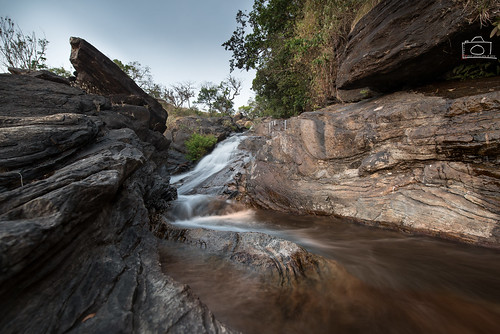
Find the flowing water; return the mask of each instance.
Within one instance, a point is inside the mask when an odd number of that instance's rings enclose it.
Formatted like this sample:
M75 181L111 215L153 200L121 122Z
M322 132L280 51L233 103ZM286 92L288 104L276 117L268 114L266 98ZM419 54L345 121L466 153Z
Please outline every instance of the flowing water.
M206 254L200 249L166 241L162 249L162 264L164 272L179 281L188 284L219 320L231 327L246 333L500 333L500 252L423 237L410 236L359 225L335 218L327 217L289 215L270 211L249 209L220 197L223 182L235 172L233 166L249 159L238 148L242 136L230 138L223 142L192 171L172 178L172 182L178 184L179 198L167 218L174 224L187 227L202 227L218 230L263 232L296 242L311 252L336 261L344 267L349 274L302 286L292 290L264 283L258 275L242 270L216 256Z

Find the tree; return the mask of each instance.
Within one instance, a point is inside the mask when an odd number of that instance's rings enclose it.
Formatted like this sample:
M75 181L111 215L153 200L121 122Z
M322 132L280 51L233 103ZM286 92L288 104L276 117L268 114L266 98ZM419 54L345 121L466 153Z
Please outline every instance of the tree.
M161 90L161 86L155 83L151 74L149 66L144 66L137 61L130 62L126 64L117 59L114 59L113 62L118 65L123 72L124 72L133 80L145 91L152 96L159 95Z
M194 83L189 81L181 83L179 83L172 85L171 86L172 89L180 103L180 106L184 106L187 102L187 107L191 109L191 104L190 99L195 96Z
M302 13L303 1L293 0L255 0L252 11L248 14L241 11L236 14L237 27L230 39L223 44L226 50L234 52L230 64L231 71L235 68L248 70L253 69L257 70L256 78L253 83L253 88L260 97L267 99L267 105L277 113L287 117L305 110L307 102L306 91L308 77L306 73L301 72L301 68L292 66L293 55L287 44L288 40L294 36L295 23Z
M231 76L229 76L226 80L217 85L209 82L209 83L202 84L196 103L199 104L203 104L207 107L207 111L212 115L219 113L223 115L230 115L234 113L234 99L240 94L242 86L242 81Z
M216 115L217 111L214 106L217 99L218 93L219 93L218 86L212 83L208 82L203 84L200 89L197 100L195 103L200 104L204 104L207 108L207 110L211 116Z
M57 75L67 78L71 77L71 72L67 70L62 66L61 67L55 68L48 68L49 71Z
M37 38L35 32L25 35L19 27L15 24L13 20L8 17L0 17L0 53L2 65L6 67L12 67L30 70L37 70L47 68L46 63L46 52L49 41L44 38L41 39Z
M335 94L335 82L338 57L342 52L352 25L379 2L379 0L256 0L250 13L239 11L236 16L237 27L228 41L222 44L226 50L231 51L230 69L256 69L256 77L253 83L253 89L266 107L267 112L280 117L287 117L324 106Z

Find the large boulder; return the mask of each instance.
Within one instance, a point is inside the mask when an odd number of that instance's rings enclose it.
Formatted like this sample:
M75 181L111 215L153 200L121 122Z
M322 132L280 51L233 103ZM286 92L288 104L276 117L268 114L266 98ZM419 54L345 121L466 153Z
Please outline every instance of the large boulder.
M246 188L252 202L256 205L277 210L326 215L335 215L354 218L367 224L432 235L496 247L500 246L500 163L500 90L471 96L449 98L410 92L402 92L355 104L333 106L323 110L306 113L292 119L264 124L257 130L263 135L256 159L249 168Z
M473 11L474 3L464 7L464 1L444 0L435 1L431 0L416 1L404 0L383 0L359 21L349 35L345 50L339 61L339 68L336 83L338 89L357 89L368 87L377 91L388 91L419 84L435 79L461 62L462 50L462 42L473 39L477 35L488 37L491 30L484 27L481 31L479 22L469 24L478 15ZM492 44L500 44L499 37ZM500 9L498 3L492 5ZM494 11L495 7L488 10Z
M76 70L76 77L77 83L89 92L111 97L113 103L125 104L140 105L145 107L143 112L149 111L149 124L151 129L156 131L163 132L166 128L167 113L158 101L147 94L126 74L112 61L89 43L83 39L79 38L71 37L70 42L72 48L70 60Z

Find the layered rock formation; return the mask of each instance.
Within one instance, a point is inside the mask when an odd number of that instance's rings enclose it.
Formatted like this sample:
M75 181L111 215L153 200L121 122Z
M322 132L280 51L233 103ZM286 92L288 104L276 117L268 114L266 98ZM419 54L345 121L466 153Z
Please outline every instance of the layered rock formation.
M80 89L30 76L18 76L2 74L0 78L0 247L0 331L4 333L123 333L174 332L225 333L233 332L217 321L211 313L185 285L175 282L161 271L157 248L158 240L149 230L150 214L168 208L168 202L176 197L176 190L171 187L162 162L169 144L162 134L151 129L161 129L157 119L166 120L166 113L151 119L151 108L112 103L109 97L87 94Z
M340 89L350 89L368 87L377 91L387 91L396 90L406 86L428 82L456 66L462 59L462 42L473 39L476 35L488 37L492 28L483 27L477 22L478 10L473 2L446 0L434 1L430 0L420 1L383 0L359 21L349 36L345 52L340 58L336 85ZM500 4L491 2L484 10L488 10L493 17L500 12ZM500 42L498 37L492 43ZM469 23L476 19L476 24Z
M319 111L306 113L286 121L274 121L260 127L258 133L265 135L247 176L247 191L253 203L259 206L278 210L325 215L335 215L354 218L368 224L433 235L496 247L500 245L500 113L500 90L477 95L452 98L425 95L413 92L401 92L357 104L335 106Z

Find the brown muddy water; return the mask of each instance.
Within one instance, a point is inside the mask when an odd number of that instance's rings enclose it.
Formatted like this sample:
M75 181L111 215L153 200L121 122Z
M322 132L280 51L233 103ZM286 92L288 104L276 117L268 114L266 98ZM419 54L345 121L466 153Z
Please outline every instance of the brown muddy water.
M232 264L216 256L206 254L198 248L168 241L163 244L161 258L163 271L178 281L189 285L193 291L223 323L244 333L500 333L500 251L486 249L423 237L416 237L354 224L328 217L296 216L266 211L247 211L245 217L212 217L195 222L180 222L188 227L204 226L212 229L265 232L295 242L311 252L336 261L344 267L348 274L333 275L320 282L307 282L292 289L266 283L259 275Z

